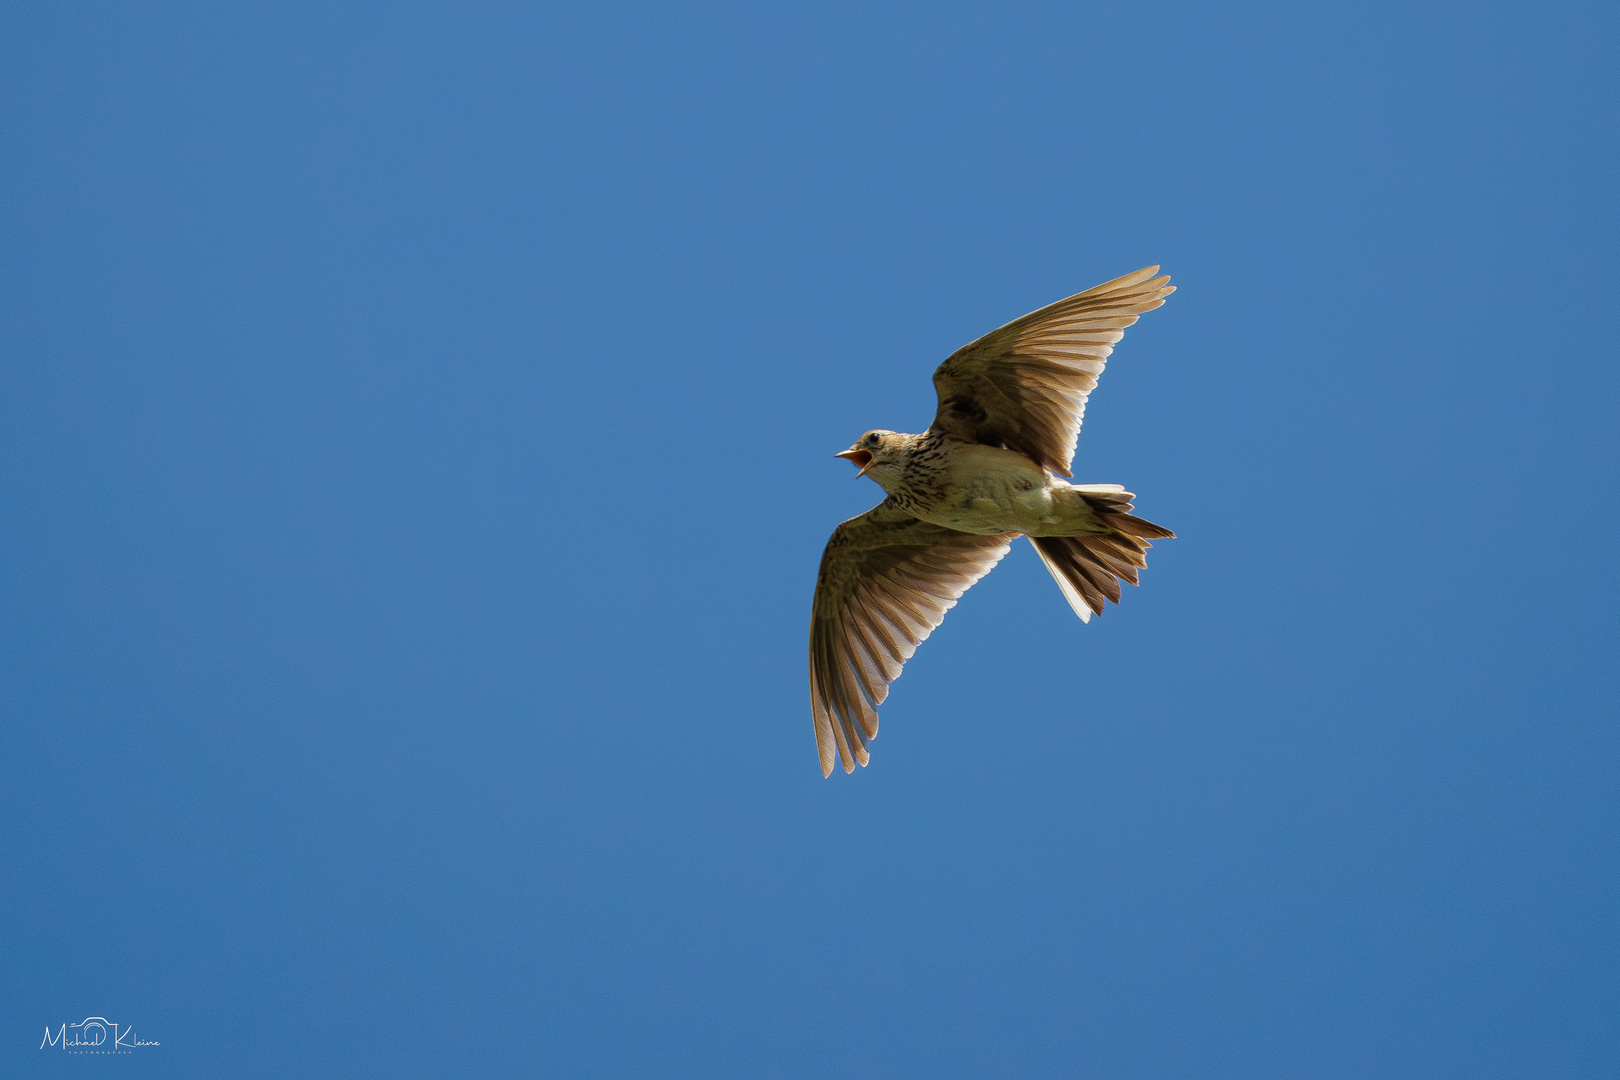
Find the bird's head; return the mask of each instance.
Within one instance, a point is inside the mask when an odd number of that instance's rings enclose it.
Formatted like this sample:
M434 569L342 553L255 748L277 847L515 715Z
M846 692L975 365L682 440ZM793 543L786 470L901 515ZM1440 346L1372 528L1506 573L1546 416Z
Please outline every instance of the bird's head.
M850 460L860 468L858 476L869 476L889 491L891 483L899 480L900 476L905 436L889 430L879 429L867 432L848 449L835 455Z

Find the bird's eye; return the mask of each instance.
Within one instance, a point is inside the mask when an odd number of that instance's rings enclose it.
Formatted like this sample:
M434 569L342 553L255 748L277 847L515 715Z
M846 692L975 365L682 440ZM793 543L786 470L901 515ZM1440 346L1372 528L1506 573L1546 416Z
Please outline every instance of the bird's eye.
M878 435L874 433L869 433L865 440L868 445L877 445L879 441Z

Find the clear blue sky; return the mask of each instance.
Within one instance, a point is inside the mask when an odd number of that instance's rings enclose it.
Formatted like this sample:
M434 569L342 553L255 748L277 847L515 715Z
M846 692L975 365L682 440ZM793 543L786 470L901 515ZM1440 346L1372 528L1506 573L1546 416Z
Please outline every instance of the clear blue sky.
M38 1046L43 1029L99 1015L163 1043L105 1064L130 1077L1599 1078L1620 1072L1616 750L1617 28L1613 4L13 3L0 17L1 480L0 1073L82 1077L104 1065ZM803 670L812 580L829 531L881 494L831 455L871 426L920 431L932 415L931 369L956 346L1029 309L1154 262L1181 290L1128 334L1091 402L1076 479L1130 486L1144 515L1176 530L1122 606L1082 627L1025 544L967 596L895 684L868 770L820 778Z

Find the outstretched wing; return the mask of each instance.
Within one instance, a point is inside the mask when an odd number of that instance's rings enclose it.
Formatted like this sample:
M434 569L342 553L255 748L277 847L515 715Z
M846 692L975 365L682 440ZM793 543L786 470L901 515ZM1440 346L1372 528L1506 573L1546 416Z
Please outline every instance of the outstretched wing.
M837 756L847 773L869 761L866 744L878 731L877 705L886 699L889 684L900 676L903 664L942 621L946 611L1008 552L1014 534L987 536L963 533L920 521L886 502L841 524L831 536L822 559L813 603L809 650L811 704L822 771L829 776Z
M1166 276L1153 277L1159 268L1154 265L1103 284L1023 316L957 350L933 374L940 407L930 430L942 430L968 441L1006 446L1026 455L1050 471L1070 477L1070 466L1088 398L1115 344L1142 313L1160 306L1173 290Z

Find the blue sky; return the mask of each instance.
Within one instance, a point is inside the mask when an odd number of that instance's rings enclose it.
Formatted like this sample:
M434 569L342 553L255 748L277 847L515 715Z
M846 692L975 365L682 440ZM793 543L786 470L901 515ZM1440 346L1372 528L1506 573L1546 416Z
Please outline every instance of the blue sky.
M15 4L1 16L3 514L0 1051L7 1075L74 1076L99 1065L38 1044L41 1030L99 1015L157 1041L114 1065L133 1076L1602 1078L1616 1071L1615 565L1616 12L1607 4ZM1082 627L1025 545L968 594L895 684L869 769L821 780L808 711L804 645L815 566L830 529L880 496L832 454L871 426L921 431L933 413L930 371L950 350L1028 309L1154 262L1181 290L1127 334L1090 405L1075 479L1128 485L1143 515L1177 530L1120 607Z

